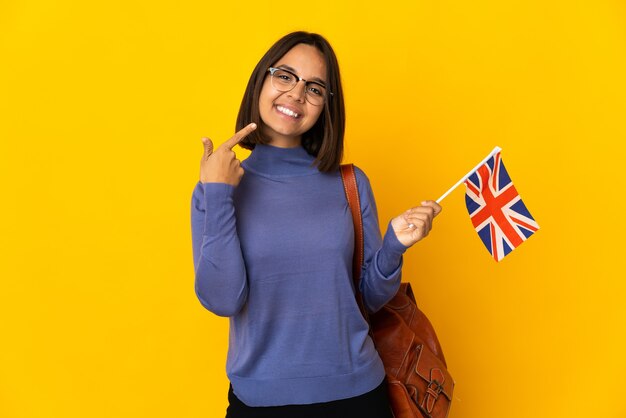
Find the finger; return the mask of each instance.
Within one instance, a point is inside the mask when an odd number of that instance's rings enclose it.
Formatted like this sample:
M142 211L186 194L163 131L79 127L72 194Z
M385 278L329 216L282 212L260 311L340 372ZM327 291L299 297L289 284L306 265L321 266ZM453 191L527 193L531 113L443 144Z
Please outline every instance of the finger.
M232 157L230 161L231 166L236 169L240 167L241 165L241 161L237 159L234 151L230 151L231 154L232 152Z
M432 216L430 214L420 213L415 213L417 214L412 214L405 217L405 220L407 220L407 222L412 222L416 220L420 220L426 222L432 220Z
M414 225L413 229L420 230L426 233L432 229L432 218L427 215L421 215L419 216L411 217L406 220L409 225Z
M214 146L212 141L210 138L204 137L200 140L202 140L204 147L204 157L207 158L213 153Z
M420 207L416 207L412 208L408 211L406 216L409 216L417 214L424 214L434 218L435 214L435 209L429 206L418 206Z
M428 217L424 215L425 216L413 216L406 219L408 225L414 225L414 227L419 227L423 226L427 228L430 228L431 222L431 218Z
M248 135L256 129L257 125L254 123L250 123L245 127L238 131L235 135L225 142L222 146L229 148L227 149L232 149L236 145Z
M423 219L416 218L412 218L408 220L407 219L409 229L420 229L425 227L426 223Z
M442 207L436 202L432 200L428 200L421 202L423 206L424 207L428 207L432 208L434 212L434 216L436 216L442 211Z

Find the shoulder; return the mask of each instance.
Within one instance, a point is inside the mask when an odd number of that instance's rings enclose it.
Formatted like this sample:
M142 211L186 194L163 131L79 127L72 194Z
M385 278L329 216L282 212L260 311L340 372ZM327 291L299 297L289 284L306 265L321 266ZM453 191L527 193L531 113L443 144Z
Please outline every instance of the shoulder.
M359 167L357 165L353 165L358 188L360 191L364 191L370 189L371 189L371 184L369 178L365 172Z
M363 169L354 164L353 165L360 199L362 207L367 207L374 199L373 192L369 178Z

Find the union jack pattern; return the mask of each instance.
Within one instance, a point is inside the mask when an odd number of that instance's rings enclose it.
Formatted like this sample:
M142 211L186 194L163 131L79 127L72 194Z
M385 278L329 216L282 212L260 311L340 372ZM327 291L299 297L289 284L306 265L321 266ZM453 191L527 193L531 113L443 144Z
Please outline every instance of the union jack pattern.
M517 247L540 228L522 201L505 168L499 151L484 164L465 181L466 189L466 205L473 225L484 244L495 260L499 261Z

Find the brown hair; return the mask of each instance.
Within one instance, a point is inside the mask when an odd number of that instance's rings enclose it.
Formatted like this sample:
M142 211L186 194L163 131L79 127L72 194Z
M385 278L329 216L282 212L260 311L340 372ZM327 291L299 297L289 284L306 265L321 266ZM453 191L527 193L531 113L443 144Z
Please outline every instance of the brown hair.
M326 77L327 87L333 94L328 96L324 104L324 108L315 125L302 136L302 145L309 154L316 157L315 162L319 171L326 172L337 170L341 162L343 153L343 141L345 126L345 110L339 68L336 56L328 41L318 34L299 31L288 34L277 41L265 54L258 63L250 76L241 104L236 123L236 132L252 122L256 123L260 127L264 126L259 111L259 97L269 67L273 65L292 48L299 44L306 44L316 47L324 57L327 71ZM268 144L270 140L262 135L262 129L257 129L238 144L244 148L252 150L256 144Z

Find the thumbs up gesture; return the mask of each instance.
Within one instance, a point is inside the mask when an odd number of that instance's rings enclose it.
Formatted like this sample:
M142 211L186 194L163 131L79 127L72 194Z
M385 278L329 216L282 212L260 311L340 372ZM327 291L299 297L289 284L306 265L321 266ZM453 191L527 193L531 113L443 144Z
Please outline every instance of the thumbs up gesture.
M248 135L257 128L256 124L251 123L239 131L215 150L213 143L210 138L202 138L204 150L200 165L200 181L203 183L224 183L236 186L238 185L244 173L244 171L232 148L236 145Z
M395 234L399 241L406 247L410 247L427 236L431 229L434 218L441 212L442 208L439 204L431 200L422 202L421 206L414 207L406 211L392 220L391 224Z

